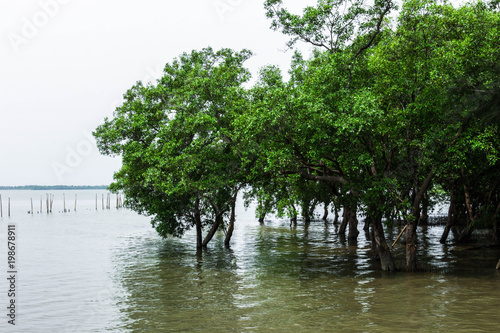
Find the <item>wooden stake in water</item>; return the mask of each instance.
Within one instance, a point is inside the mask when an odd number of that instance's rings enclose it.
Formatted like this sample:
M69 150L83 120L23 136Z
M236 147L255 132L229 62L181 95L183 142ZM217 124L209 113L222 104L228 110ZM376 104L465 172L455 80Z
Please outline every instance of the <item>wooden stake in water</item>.
M42 201L43 197L42 195L40 198L40 210L39 212L41 215L42 211L42 207L43 208L42 204L43 200Z
M97 206L97 200L98 196L96 193L95 206L96 211L98 209Z
M11 208L10 203L10 196L8 199L8 217L10 217L10 206Z
M77 205L77 194L75 194L75 199L74 210L76 213Z
M1 194L0 196L0 217L3 217L3 209L2 205L3 207L2 203Z
M49 195L50 194L46 193L46 211L48 215L49 212Z
M103 211L104 209L104 194L102 194L101 199L101 205Z
M63 192L63 212L66 212L65 201L65 195Z
M31 214L33 214L33 200L31 197Z

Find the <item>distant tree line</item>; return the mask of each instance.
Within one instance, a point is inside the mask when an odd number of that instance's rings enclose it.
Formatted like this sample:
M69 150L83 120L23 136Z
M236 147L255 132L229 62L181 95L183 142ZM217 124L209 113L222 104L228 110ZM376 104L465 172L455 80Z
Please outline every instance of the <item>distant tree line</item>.
M125 193L127 206L140 213L153 216L152 223L161 236L181 235L188 229L195 227L198 248L206 247L217 230L224 229L228 246L234 229L236 197L243 190L247 201L256 201L259 221L270 213L310 222L316 205L321 204L343 214L339 233L354 241L358 236L358 216L365 216L365 230L371 235L373 255L379 259L383 270L394 271L396 267L384 234L384 227L399 219L405 224L406 270L417 270L417 224L426 222L429 209L437 202L449 202L448 221L441 241L446 243L451 227L460 226L461 232L454 241L466 242L475 228L491 228L496 241L500 240L500 13L498 0L470 2L456 7L443 1L427 0L406 0L399 9L392 0L319 0L315 6L305 7L301 15L290 12L281 0L266 0L264 6L273 29L290 36L290 49L300 40L316 48L308 60L296 51L289 70L290 78L286 81L277 66L262 67L256 84L248 88L250 74L243 63L252 56L251 51L215 50L210 48L183 54L165 66L163 77L154 84L137 83L124 94L124 104L117 108L112 119L107 118L94 132L101 154L122 156L123 164L110 188ZM397 19L388 17L397 10Z

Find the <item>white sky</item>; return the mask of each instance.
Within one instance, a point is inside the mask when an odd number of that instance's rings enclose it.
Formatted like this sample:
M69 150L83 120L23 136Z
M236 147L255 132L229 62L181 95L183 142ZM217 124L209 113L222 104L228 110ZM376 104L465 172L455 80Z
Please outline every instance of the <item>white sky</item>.
M247 64L255 77L259 68L267 64L277 64L286 73L293 51L284 52L286 37L269 29L270 21L265 18L262 0L62 0L0 0L0 185L87 185L109 184L115 171L120 168L120 159L101 156L90 133L107 117L111 117L123 94L138 80L153 81L160 76L164 65L182 53L208 46L215 48L228 47L237 50L248 48L256 54ZM291 8L315 3L316 1L287 0L286 4Z

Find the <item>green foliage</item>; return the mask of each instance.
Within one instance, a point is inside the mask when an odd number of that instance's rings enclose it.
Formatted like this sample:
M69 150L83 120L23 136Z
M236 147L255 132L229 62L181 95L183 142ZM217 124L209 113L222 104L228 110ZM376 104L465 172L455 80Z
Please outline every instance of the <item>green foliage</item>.
M164 76L154 85L135 84L124 96L124 104L94 132L102 154L123 156L123 167L116 174L112 189L124 191L131 208L154 217L153 223L162 235L181 234L196 223L193 211L200 210L205 225L209 226L222 215L226 216L239 188L248 186L247 201L255 198L259 204L257 215L273 212L279 216L295 216L299 207L303 214L317 203L335 201L351 207L358 205L368 216L379 219L396 211L410 220L417 218L422 192L427 192L430 204L442 199L457 184L469 186L475 210L495 204L499 193L494 179L499 179L500 15L497 1L469 3L456 7L447 3L430 0L405 0L393 26L387 17L396 6L389 0L375 1L369 5L361 0L318 0L315 6L306 6L300 15L289 11L281 0L266 0L264 6L273 28L291 37L290 48L299 40L317 46L308 60L296 51L289 70L290 79L285 81L278 66L268 66L261 69L257 82L249 90L242 87L250 76L242 63L252 55L249 51L236 52L226 49L215 52L210 48L183 54L165 67Z
M235 140L234 125L235 119L247 109L246 93L241 85L249 79L249 73L242 65L252 54L245 50L238 53L228 49L214 52L210 47L202 50L183 54L165 67L163 77L154 85L143 86L140 81L126 92L123 105L117 108L113 119L108 119L94 131L100 151L106 155L122 155L123 166L116 174L112 189L124 191L127 199L126 204L138 212L154 216L152 223L161 235L180 235L195 224L195 208L200 209L206 225L214 222L217 214L224 214L230 209L234 194L246 181L239 154L240 146Z

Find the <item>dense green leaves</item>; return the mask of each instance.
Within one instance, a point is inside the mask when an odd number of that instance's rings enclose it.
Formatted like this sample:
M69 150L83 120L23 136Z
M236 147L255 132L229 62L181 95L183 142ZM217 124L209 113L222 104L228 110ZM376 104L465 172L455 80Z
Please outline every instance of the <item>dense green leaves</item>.
M125 192L128 205L137 211L154 216L153 223L162 235L179 235L192 226L218 228L234 221L234 203L240 188L248 188L247 199L257 199L259 218L270 212L283 216L310 218L316 204L335 202L343 206L350 226L357 231L356 210L366 215L384 269L395 269L383 236L382 219L390 224L391 217L399 216L409 223L407 268L415 269L411 252L417 247L412 240L420 213L444 194L464 188L462 211L469 216L469 225L494 214L499 197L500 82L500 15L497 1L468 3L458 7L433 0L405 0L394 23L387 17L397 7L389 0L373 1L318 0L315 6L306 6L299 15L287 9L285 0L267 0L264 6L273 28L291 37L290 47L300 40L317 47L307 60L298 51L293 58L287 82L276 65L262 68L252 88L243 88L250 74L242 65L252 54L248 51L235 52L226 48L216 52L209 48L183 54L165 66L163 77L154 85L135 84L124 96L124 104L94 132L103 154L123 156L123 167L116 174L112 189Z

